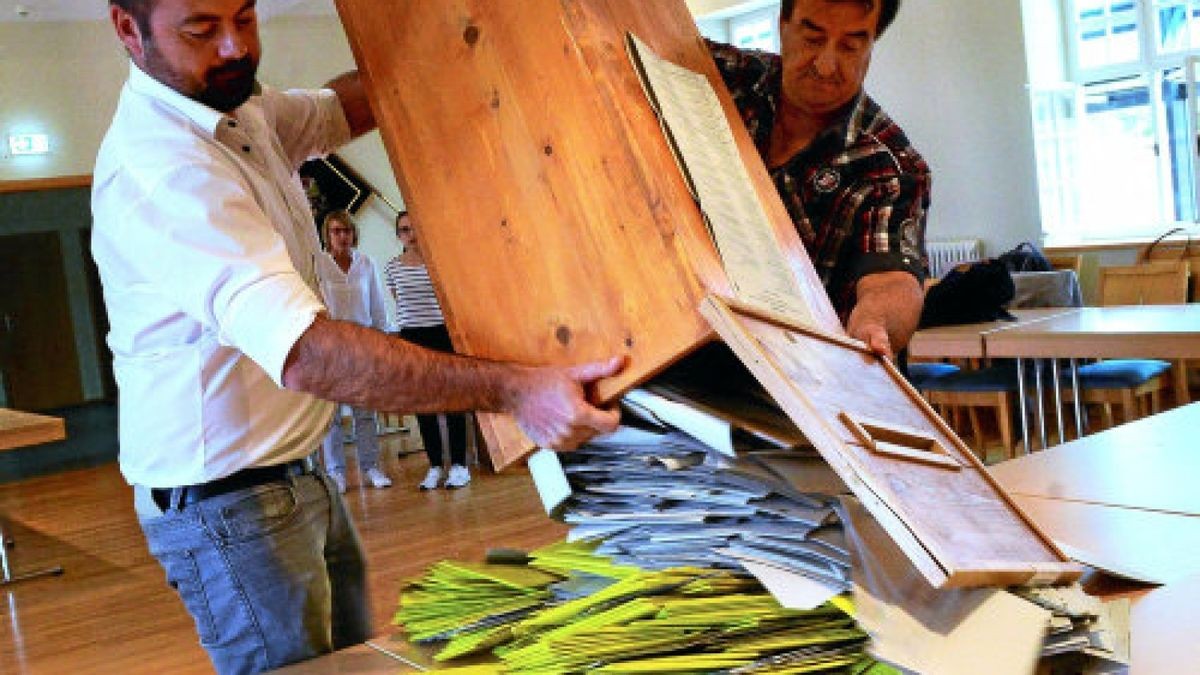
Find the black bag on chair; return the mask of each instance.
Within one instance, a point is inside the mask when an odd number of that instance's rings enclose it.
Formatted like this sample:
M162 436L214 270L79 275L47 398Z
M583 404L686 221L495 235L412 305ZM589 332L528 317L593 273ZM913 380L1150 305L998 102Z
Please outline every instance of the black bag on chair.
M1049 261L1044 255L1033 243L1027 241L1019 244L1012 249L998 256L997 259L1011 272L1044 272L1053 271L1053 267Z
M1016 320L1004 307L1014 298L1015 290L1010 272L1006 265L997 259L989 259L980 262L958 265L945 274L940 281L927 290L919 326L924 328L942 325L963 324L999 320Z

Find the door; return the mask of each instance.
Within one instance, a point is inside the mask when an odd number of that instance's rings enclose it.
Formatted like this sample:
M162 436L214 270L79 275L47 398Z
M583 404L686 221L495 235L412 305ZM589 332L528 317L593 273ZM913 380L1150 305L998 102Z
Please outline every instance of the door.
M0 237L0 368L6 388L9 407L33 411L78 404L83 400L81 380L60 245L57 232L12 235Z

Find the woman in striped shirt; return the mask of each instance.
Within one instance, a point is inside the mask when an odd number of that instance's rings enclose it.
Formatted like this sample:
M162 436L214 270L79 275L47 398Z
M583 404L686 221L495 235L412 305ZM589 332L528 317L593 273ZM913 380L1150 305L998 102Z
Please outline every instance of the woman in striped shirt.
M403 246L403 252L390 260L385 267L385 281L396 303L396 325L402 338L428 348L446 352L454 352L450 339L408 212L404 210L397 215L395 223L397 237ZM462 414L445 414L451 465L444 486L451 489L463 487L470 482L470 475L465 463L466 447L466 416ZM425 490L437 488L443 477L443 446L437 414L416 415L430 468L419 488Z

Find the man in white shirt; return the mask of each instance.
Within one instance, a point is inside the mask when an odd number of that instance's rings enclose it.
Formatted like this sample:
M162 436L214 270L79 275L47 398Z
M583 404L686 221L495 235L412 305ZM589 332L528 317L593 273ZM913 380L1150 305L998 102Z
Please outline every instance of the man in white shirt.
M337 490L303 461L321 442L336 400L378 409L430 412L476 409L512 413L534 443L568 449L617 424L617 411L596 409L585 400L584 385L621 369L619 358L567 368L518 366L432 352L365 327L328 318L317 292L317 242L312 217L296 172L303 160L329 152L375 125L356 72L336 78L324 90L283 92L257 85L255 78L260 52L254 0L110 0L110 20L133 63L96 163L93 188L93 252L101 272L120 397L120 466L135 492L135 502L149 546L195 620L201 641L220 673L260 672L360 641L371 635L361 546Z

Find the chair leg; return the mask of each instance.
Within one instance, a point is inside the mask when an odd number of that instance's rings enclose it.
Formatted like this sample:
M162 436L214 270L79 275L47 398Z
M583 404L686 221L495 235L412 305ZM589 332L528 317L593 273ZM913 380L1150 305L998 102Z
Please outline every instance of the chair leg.
M1003 445L1008 458L1011 459L1015 457L1015 450L1012 423L1012 412L1009 397L1007 393L1001 393L998 404L997 415L997 421Z
M1108 402L1104 402L1102 405L1102 417L1105 430L1115 426L1115 418L1112 404Z
M1171 373L1172 382L1174 386L1175 396L1175 406L1181 406L1190 403L1190 397L1188 371L1188 362L1185 360L1178 360L1173 363Z
M976 443L976 449L980 457L985 457L986 453L983 432L978 413L977 408L971 405L968 409L969 421L972 429L972 433Z
M1137 419L1138 409L1138 403L1131 390L1127 389L1121 392L1121 405L1122 409L1123 423L1128 423Z

